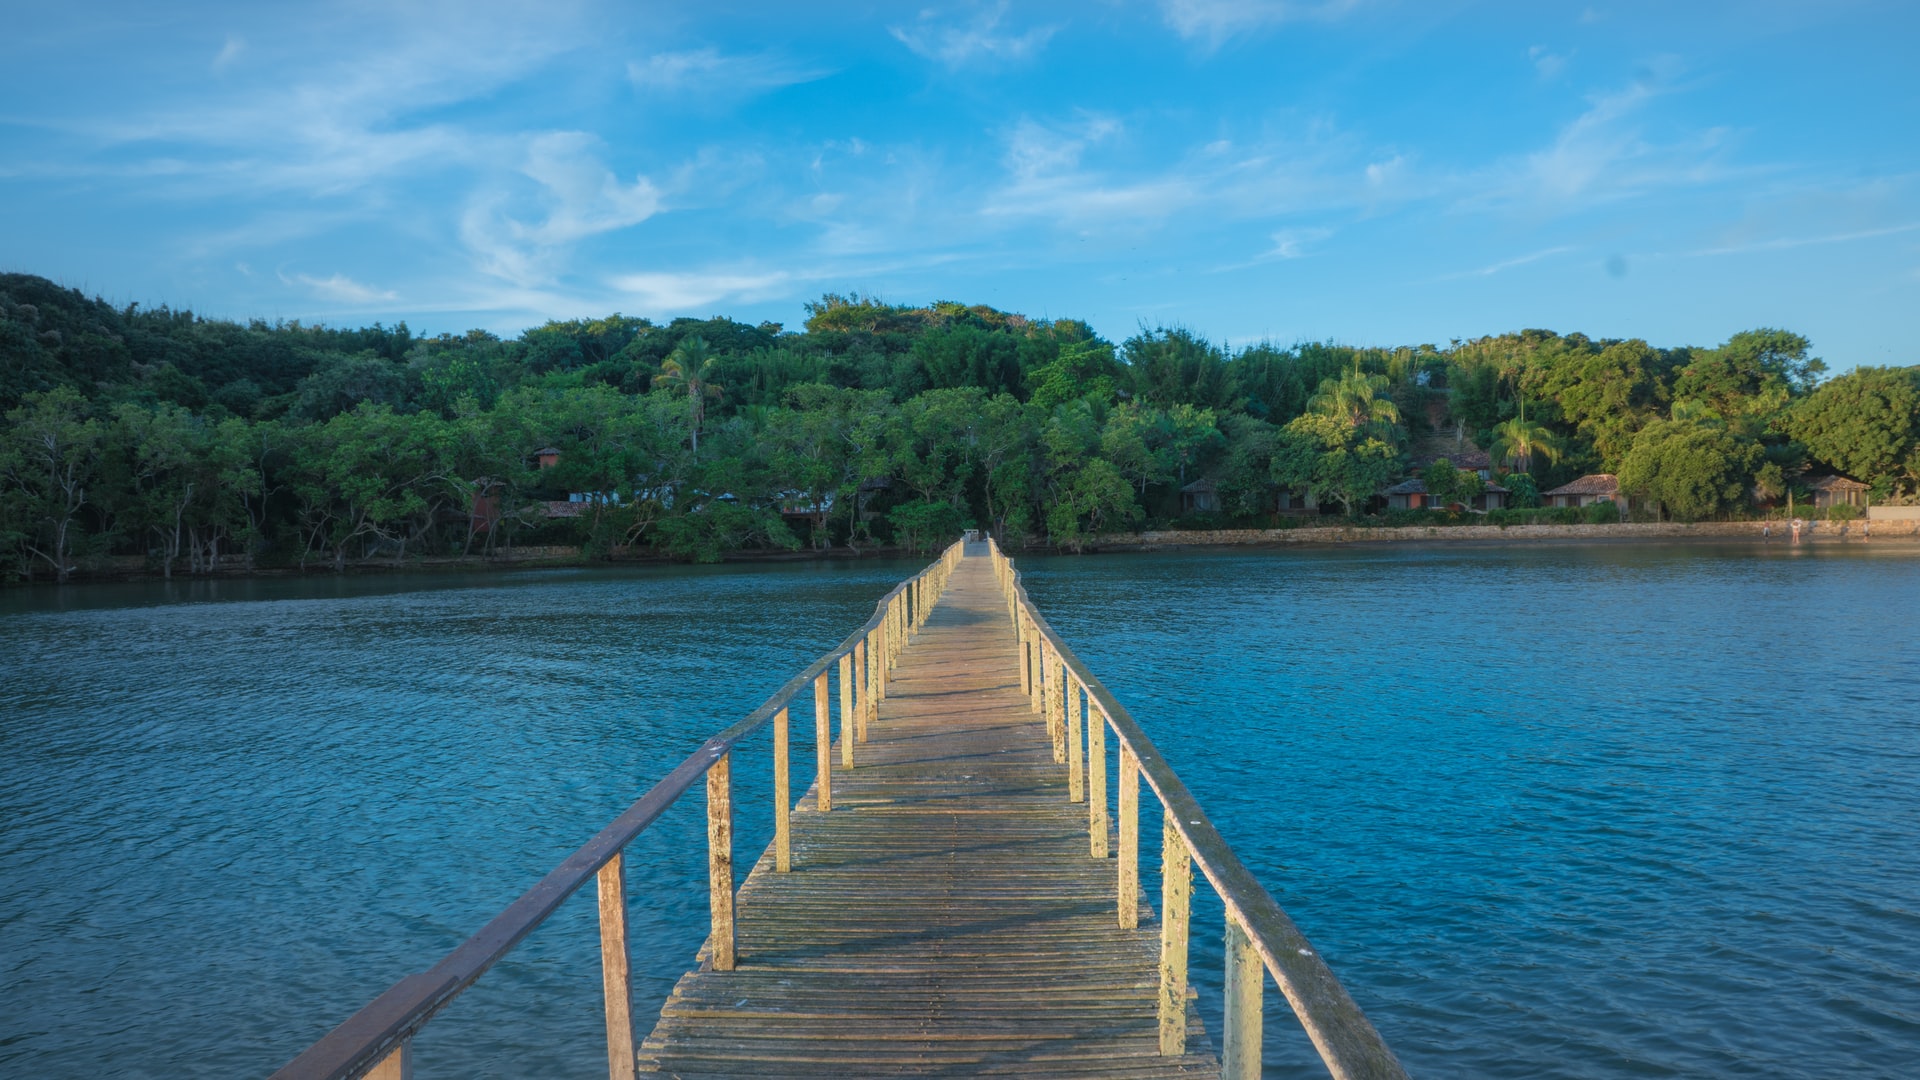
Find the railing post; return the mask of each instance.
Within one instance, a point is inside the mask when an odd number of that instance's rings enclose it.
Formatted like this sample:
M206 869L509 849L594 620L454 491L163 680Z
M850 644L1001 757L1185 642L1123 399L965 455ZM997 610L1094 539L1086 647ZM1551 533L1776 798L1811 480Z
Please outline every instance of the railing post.
M1126 929L1138 928L1139 877L1138 872L1139 840L1139 798L1140 776L1137 757L1122 740L1119 766L1118 821L1119 832L1117 903L1119 925Z
M706 774L708 822L711 933L711 964L714 971L733 971L736 963L732 850L732 820L730 782L730 754L722 754L709 768Z
M854 750L856 721L853 694L852 657L850 652L839 659L841 766L848 770L854 769Z
M776 713L773 723L773 757L775 848L775 870L779 873L791 872L791 831L790 728L789 709L783 708Z
M1054 761L1063 764L1067 761L1065 711L1066 693L1064 683L1065 664L1049 641L1046 645L1046 679L1047 697L1046 706L1048 727L1052 740Z
M1229 913L1226 920L1224 989L1225 995L1222 1080L1260 1080L1262 1068L1264 965L1247 933Z
M1080 802L1086 799L1082 721L1083 698L1082 689L1073 679L1063 679L1063 691L1066 702L1067 736L1067 753L1069 773L1069 802Z
M1163 838L1159 1032L1160 1053L1165 1057L1185 1054L1187 1027L1187 979L1191 890L1191 857L1171 812L1163 812Z
M1032 667L1030 659L1031 647L1024 618L1015 617L1015 624L1018 646L1021 690L1029 699L1030 704L1032 699Z
M871 690L867 673L866 660L866 650L867 638L855 643L853 654L853 663L856 687L855 711L856 715L856 740L861 743L867 742L868 716L871 704Z
M1108 856L1108 810L1106 756L1106 717L1089 698L1087 718L1089 755L1087 770L1090 848L1092 858L1103 859Z
M636 1074L636 1060L632 1026L626 908L623 874L623 855L617 851L597 872L598 903L609 1074L610 1080L633 1080Z
M817 765L817 808L821 813L832 810L832 745L830 728L828 674L824 670L815 680L814 688Z
M365 1075L365 1080L411 1080L411 1042L410 1038L403 1041Z
M862 662L864 670L864 684L867 690L866 707L863 712L861 738L866 738L866 725L877 719L877 711L880 698L878 674L879 642L879 630L875 627L861 644Z

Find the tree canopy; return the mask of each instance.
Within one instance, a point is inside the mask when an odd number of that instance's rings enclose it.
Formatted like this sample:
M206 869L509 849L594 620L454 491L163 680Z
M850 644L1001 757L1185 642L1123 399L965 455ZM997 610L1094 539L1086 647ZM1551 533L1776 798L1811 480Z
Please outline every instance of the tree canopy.
M0 565L9 575L63 576L85 555L141 556L158 569L197 571L226 554L293 564L483 550L505 543L562 542L710 559L743 546L927 545L972 522L1002 535L1074 546L1103 531L1187 520L1181 489L1204 479L1218 495L1221 519L1274 521L1284 493L1360 514L1384 486L1438 456L1421 446L1484 448L1517 502L1589 471L1615 471L1628 489L1685 518L1738 511L1751 492L1787 492L1821 470L1866 481L1878 501L1920 494L1920 368L1863 368L1827 381L1805 338L1776 328L1741 332L1717 347L1670 347L1533 330L1437 345L1361 349L1323 342L1226 346L1185 327L1146 326L1116 345L1077 319L1042 319L949 300L914 306L832 293L809 305L803 329L717 317L659 322L623 315L549 322L508 339L483 331L421 337L404 325L352 328L211 319L167 308L115 307L33 276L0 276ZM1427 470L1433 491L1458 500L1481 480L1474 472Z

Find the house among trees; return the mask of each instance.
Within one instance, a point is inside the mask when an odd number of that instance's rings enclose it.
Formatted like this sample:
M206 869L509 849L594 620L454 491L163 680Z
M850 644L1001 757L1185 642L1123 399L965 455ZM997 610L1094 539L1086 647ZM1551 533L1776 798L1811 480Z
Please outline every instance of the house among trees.
M1824 475L1807 480L1806 486L1812 495L1814 508L1821 509L1842 505L1851 506L1864 506L1869 488L1867 484L1838 475Z
M1425 483L1422 479L1416 477L1404 480L1380 492L1386 498L1388 510L1404 510L1429 508L1434 505L1433 498L1428 492Z
M1584 507L1601 501L1612 501L1626 509L1626 499L1621 495L1618 479L1614 474L1601 473L1584 475L1569 483L1542 493L1541 497L1549 507Z
M534 455L538 469L545 470L558 465L562 452L557 448L549 446L534 451Z
M1185 485L1180 489L1183 514L1202 513L1216 513L1222 510L1216 483L1213 479L1204 478Z
M1447 505L1440 498L1429 493L1424 479L1415 476L1383 490L1380 494L1386 498L1388 510L1421 509L1446 509ZM1484 480L1480 493L1462 500L1460 504L1473 511L1504 509L1510 490L1490 480Z

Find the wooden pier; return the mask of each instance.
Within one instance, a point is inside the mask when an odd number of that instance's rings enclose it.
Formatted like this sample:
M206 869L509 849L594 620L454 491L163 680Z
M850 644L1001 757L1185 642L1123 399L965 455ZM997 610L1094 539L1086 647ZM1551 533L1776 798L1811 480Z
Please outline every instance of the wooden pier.
M589 879L598 881L610 1077L993 1076L1110 1078L1259 1076L1263 988L1271 974L1336 1077L1404 1077L1395 1058L1304 938L1233 855L1138 726L1047 626L992 541L962 542L879 603L874 618L741 722L714 737L610 826L435 968L403 980L275 1075L281 1078L407 1077L411 1035ZM627 972L626 883L619 850L704 776L708 804L711 934L638 1046ZM1197 867L1226 903L1225 1028L1219 1053L1200 1023L1186 979L1192 870ZM736 890L732 848L731 760L742 741L772 728L775 839ZM788 782L790 708L810 695L818 749L815 784L794 804ZM1161 804L1159 910L1138 887L1139 797L1143 782Z

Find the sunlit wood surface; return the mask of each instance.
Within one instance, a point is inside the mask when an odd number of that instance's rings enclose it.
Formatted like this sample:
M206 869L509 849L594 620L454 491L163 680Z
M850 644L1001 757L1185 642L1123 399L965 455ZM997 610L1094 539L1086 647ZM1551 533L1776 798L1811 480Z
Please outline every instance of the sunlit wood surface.
M1138 929L1122 929L1116 911L1116 859L1090 855L1087 806L1069 801L1067 767L1056 763L1048 732L1021 689L1016 638L987 558L967 558L901 659L851 771L835 768L831 812L817 813L811 789L792 816L792 873L775 873L773 852L762 855L738 893L735 971L713 971L707 949L679 982L639 1052L640 1071L684 1078L837 1076L1218 1077L1221 1071L1190 1002L1185 1055L1162 1057L1157 1012L1161 932L1144 897Z

